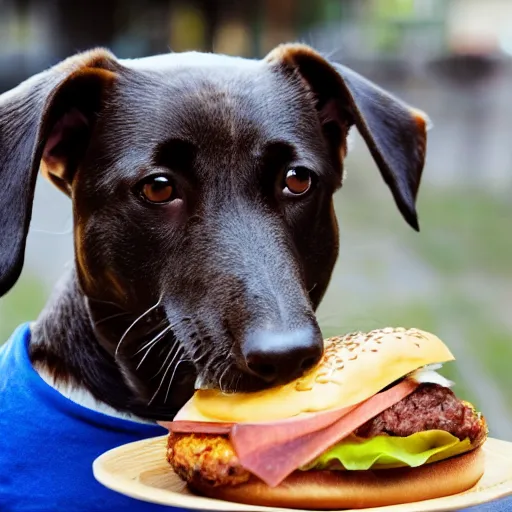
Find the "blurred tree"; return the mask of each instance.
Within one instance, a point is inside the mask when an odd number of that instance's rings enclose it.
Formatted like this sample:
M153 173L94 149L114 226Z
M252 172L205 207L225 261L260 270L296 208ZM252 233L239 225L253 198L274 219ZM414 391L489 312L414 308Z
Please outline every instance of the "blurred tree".
M198 0L198 4L203 14L205 23L204 25L205 29L204 39L205 43L204 45L206 51L213 51L215 35L218 29L221 7L218 1L206 0Z
M211 51L211 47L212 43L208 28L208 23L199 3L191 2L177 2L171 6L169 17L168 35L169 47L172 51L180 52L193 50L202 51Z
M117 30L116 23L116 14L123 3L118 0L95 0L87 2L63 0L56 0L57 4L56 12L58 17L54 25L59 28L58 58L61 59L77 52L86 50L96 46L109 46Z
M262 0L262 21L260 45L260 53L265 54L282 42L296 40L298 15L295 0L283 0L279 1L271 0Z

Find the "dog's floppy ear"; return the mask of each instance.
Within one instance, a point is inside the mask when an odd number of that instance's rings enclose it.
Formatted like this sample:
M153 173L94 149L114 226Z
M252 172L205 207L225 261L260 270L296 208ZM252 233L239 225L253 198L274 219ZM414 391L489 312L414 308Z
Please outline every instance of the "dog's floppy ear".
M416 208L416 199L425 160L428 118L425 114L409 106L355 72L341 65L330 63L308 46L295 44L279 46L266 56L266 60L284 71L292 72L291 77L299 76L304 85L313 93L323 123L335 121L345 126L355 125L365 141L385 181L391 190L397 205L404 218L414 229L419 230Z
M37 174L42 160L46 176L65 192L70 193L70 181L88 142L88 135L95 116L100 108L106 86L114 80L118 66L114 56L105 50L99 49L74 56L24 82L16 88L0 96L0 296L6 293L15 284L22 270L26 241L32 210L32 203Z

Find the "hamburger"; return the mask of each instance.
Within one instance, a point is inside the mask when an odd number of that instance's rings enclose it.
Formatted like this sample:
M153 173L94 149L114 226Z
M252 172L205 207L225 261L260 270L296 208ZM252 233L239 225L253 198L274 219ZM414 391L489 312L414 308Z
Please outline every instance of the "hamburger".
M488 433L485 418L469 403L458 399L450 388L452 383L437 372L442 364L454 360L452 353L437 336L417 329L387 328L364 333L354 333L325 340L324 356L318 364L301 377L287 384L258 392L225 394L217 390L198 390L171 422L162 424L169 429L167 459L171 467L187 484L192 491L201 495L247 504L308 509L334 509L375 507L430 499L465 491L477 483L484 471L484 455L482 447Z

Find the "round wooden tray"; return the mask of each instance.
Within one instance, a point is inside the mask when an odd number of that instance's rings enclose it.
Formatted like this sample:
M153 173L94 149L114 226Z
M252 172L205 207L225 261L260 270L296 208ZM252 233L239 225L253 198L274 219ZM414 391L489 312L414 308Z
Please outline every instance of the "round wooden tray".
M93 462L94 477L105 486L120 493L143 501L175 507L208 511L258 511L267 512L271 510L291 511L289 510L239 504L196 496L190 492L182 481L172 470L165 459L166 436L163 436L124 445L106 452ZM475 487L463 493L438 499L400 505L367 509L366 512L427 512L456 510L485 503L512 494L512 443L494 439L488 439L484 446L486 458L486 467L484 475Z

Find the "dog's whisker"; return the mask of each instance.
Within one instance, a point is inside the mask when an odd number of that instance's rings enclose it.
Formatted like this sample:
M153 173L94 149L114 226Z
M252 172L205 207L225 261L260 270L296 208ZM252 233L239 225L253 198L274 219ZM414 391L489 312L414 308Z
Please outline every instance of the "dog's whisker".
M120 347L127 335L134 326L143 318L148 314L154 310L160 305L163 295L161 295L157 303L144 312L143 314L136 318L136 320L130 324L130 325L121 337L119 342L116 347L115 354L117 356Z
M237 378L236 376L236 381L234 382L233 391L235 394L238 390L238 389L240 382L242 378L242 374L240 373L239 372Z
M120 305L114 302L90 297L88 297L88 300L93 302L105 304L110 305L112 305L118 308L119 309L123 309Z
M179 356L182 351L182 350L181 346L176 352L174 356L168 365L163 375L159 385L157 389L148 404L148 406L150 406L158 394L162 386L169 371L172 367L174 362L178 356ZM173 352L169 351L169 355Z
M164 361L157 372L155 374L152 378L154 378L158 376L162 371L165 367L170 356L172 356L173 352L178 344L179 344L178 339L175 339L174 343L172 344L170 348L165 351L167 351L167 355ZM179 346L177 352L184 349L180 348Z
M162 386L168 372L171 367L171 365L169 364L166 369L163 375L159 385L152 397L148 403L148 406L152 406L151 405L158 394Z
M161 339L161 337L168 333L173 327L173 325L167 325L164 329L149 341L136 351L133 355L134 356L138 355L139 353L143 351L149 346L153 345L153 344Z
M219 389L220 389L222 393L226 393L226 389L228 389L229 388L224 388L222 384L223 379L225 376L227 371L231 368L231 365L228 360L228 363L220 376L219 381L218 379L219 385Z
M204 350L204 352L198 356L196 355L198 351L201 351L202 349L201 347L197 347L193 354L192 360L193 364L197 366L204 358L206 358L210 355L210 351L208 350Z
M188 350L192 363L197 366L198 363L203 359L208 356L211 351L208 346L205 347L204 343L201 342L204 341L200 338L189 340L189 344L193 346Z
M199 353L201 355L198 357L203 357L203 355L208 353L208 350L205 348L200 344L199 343L191 352L193 358L197 358Z
M178 360L175 366L169 382L164 400L164 404L166 403L168 398L171 387L178 368L181 363L190 361L187 359L181 359L179 360Z
M176 360L178 356L182 355L184 351L183 351L182 347L179 347L176 351L168 366L171 367L174 363Z
M170 324L168 327L167 327L147 344L143 347L148 347L144 355L138 364L136 368L136 370L138 370L150 352L152 348L158 344L158 342L162 340L168 332L173 328ZM140 353L143 349L141 349L136 353Z
M119 313L118 313L108 316L97 321L94 321L94 325L96 326L113 319L118 318L122 316L126 316L130 314L127 312L121 312Z
M237 380L240 376L240 374L236 375L234 375L232 374L230 378L229 383L228 389L230 390L230 393L232 393L236 392L236 386Z
M178 343L178 340L175 340L170 349L168 350L169 354L173 354L172 353ZM138 368L142 363L145 358L151 349L155 346L157 342L155 342L155 344L151 347L150 347L137 367ZM157 377L161 372L164 366L165 365L162 365L158 372L151 378L153 378Z
M163 370L166 366L167 362L172 355L172 350L173 347L170 348L172 349L167 350L167 354L162 364L159 369L153 376L151 379L153 379L157 377Z
M217 355L208 361L204 368L204 371L207 375L212 367L214 369L211 373L212 379L217 381L219 380L215 377L223 370L226 359L221 355Z
M158 342L162 340L162 339L165 335L165 333L161 333L158 335L149 342L146 344L134 354L134 356L140 353L145 350L146 350L146 352L141 360L138 365L137 370L142 363L144 359L152 348L158 344Z
M222 369L222 365L220 366L219 371L220 376L218 380L220 390L224 393L228 388L229 390L229 384L227 387L223 387L222 383L223 383L224 376L225 378L227 372L232 368L232 363L231 363L233 355L233 350L234 349L230 348L229 352L225 358L224 357L225 366L224 370L220 370Z

